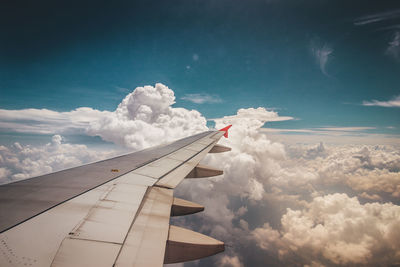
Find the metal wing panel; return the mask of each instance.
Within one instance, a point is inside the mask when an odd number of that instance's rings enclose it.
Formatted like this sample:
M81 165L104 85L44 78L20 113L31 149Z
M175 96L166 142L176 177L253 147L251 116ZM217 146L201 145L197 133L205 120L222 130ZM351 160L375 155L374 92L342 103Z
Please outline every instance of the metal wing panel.
M158 179L159 178L183 163L183 161L170 158L166 157L162 158L135 170L134 173L135 173L139 174Z
M0 234L1 245L5 253L0 254L0 266L24 266L25 263L34 266L50 266L55 255L62 241L69 233L88 213L93 206L109 188L110 184L105 184L62 204L39 215Z
M105 242L118 243L122 244L128 230L132 222L146 192L147 188L146 186L122 184L117 182L101 198L89 212L82 222L70 233L70 237L73 238L100 241Z
M205 132L164 145L94 163L37 177L4 185L0 186L0 233L22 222L70 199L86 192L148 163L161 158L190 144L212 133L212 131Z
M113 262L117 266L161 266L164 259L165 246L168 236L169 220L173 198L173 190L161 187L175 188L216 143L222 134L214 132L206 132L195 136L183 139L169 145L136 153L140 156L127 155L119 158L123 163L120 167L119 178L113 171L111 176L107 173L109 180L91 189L86 190L88 186L92 186L91 178L83 181L83 185L70 185L68 194L85 189L84 193L58 204L59 198L39 198L33 190L44 185L48 191L53 187L47 185L49 176L32 179L33 183L27 184L14 183L7 187L11 192L4 197L0 195L0 211L8 205L1 205L11 195L10 201L16 198L15 187L26 188L26 193L21 198L27 202L30 198L43 200L45 205L36 206L35 212L50 205L55 205L35 217L0 234L0 238L8 246L14 247L18 246L17 250L5 257L0 256L0 266L4 265L11 259L12 265L23 266L22 256L35 266L48 266L53 262L52 266L104 266L101 264ZM101 171L108 171L115 168L115 162L106 162L97 170L87 169L90 175L100 175ZM67 173L54 176L56 186L63 188L63 184L60 179ZM37 246L21 242L25 239L32 240L39 240ZM128 159L137 159L142 156L141 160L131 163ZM163 154L155 157L159 148ZM96 250L105 252L96 256ZM104 176L100 176L100 181L104 182ZM77 170L66 170L72 173ZM48 228L44 226L52 222ZM105 259L98 264L100 258ZM148 160L151 154L152 160Z

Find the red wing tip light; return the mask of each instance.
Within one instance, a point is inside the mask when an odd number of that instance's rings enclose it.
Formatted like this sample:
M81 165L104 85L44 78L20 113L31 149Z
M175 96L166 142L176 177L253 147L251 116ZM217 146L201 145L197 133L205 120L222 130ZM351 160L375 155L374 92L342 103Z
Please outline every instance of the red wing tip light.
M228 131L231 126L232 128L232 125L229 125L219 130L220 131L221 131L225 132L224 137L227 138L228 138Z

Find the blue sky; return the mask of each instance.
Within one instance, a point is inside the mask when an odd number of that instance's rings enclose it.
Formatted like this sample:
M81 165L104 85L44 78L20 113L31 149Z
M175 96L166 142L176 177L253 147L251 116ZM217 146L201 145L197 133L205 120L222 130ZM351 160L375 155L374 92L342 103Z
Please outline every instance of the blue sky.
M276 128L352 127L378 127L372 132L400 134L400 107L363 106L363 101L388 101L400 95L400 30L399 5L394 1L354 1L350 4L345 1L120 1L114 3L103 2L75 1L56 4L50 1L26 2L23 6L12 4L1 10L2 32L0 39L0 109L45 108L58 111L68 111L82 106L105 110L114 110L123 97L137 86L150 85L160 82L173 89L177 98L176 106L199 110L207 119L233 114L240 108L257 107L275 108L281 115L293 116L296 120L269 124ZM184 99L187 94L202 94L218 100L211 103L196 104Z
M231 152L205 158L205 165L224 168L224 177L199 181L184 181L175 192L176 196L202 204L207 208L202 214L172 219L173 223L224 240L228 245L225 253L184 266L336 266L343 265L388 266L398 264L400 247L398 240L400 218L400 1L330 0L240 0L47 1L9 1L0 8L0 184L31 177L112 157L125 152L160 144L206 130L213 118L218 128L233 123L228 139L221 138L220 143L233 148Z

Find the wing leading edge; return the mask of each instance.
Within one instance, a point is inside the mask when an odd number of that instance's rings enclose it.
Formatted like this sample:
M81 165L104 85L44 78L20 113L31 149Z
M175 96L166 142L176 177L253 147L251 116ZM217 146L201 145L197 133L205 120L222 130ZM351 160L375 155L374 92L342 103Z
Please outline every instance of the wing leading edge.
M223 135L227 136L228 127L217 131L210 131L179 140L170 144L83 166L6 185L0 187L0 266L160 266L164 263L174 263L197 259L224 251L224 243L191 230L169 225L170 216L177 216L190 214L204 210L201 205L173 197L173 190L184 178L196 178L220 175L222 171L198 164L207 153L220 153L231 149L216 144Z

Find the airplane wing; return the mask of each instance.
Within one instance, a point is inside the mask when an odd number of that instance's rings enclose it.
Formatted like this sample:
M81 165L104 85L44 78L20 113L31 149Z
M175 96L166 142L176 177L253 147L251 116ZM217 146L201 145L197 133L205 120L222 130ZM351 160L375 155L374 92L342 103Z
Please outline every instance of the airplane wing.
M184 178L196 178L220 175L222 171L198 164L206 154L230 151L228 147L217 145L219 139L228 132L229 126L219 131L208 131L164 145L90 164L37 177L0 186L0 266L94 266L98 267L105 266L160 266L164 264L181 262L198 259L224 251L224 243L196 232L169 224L171 216L187 215L204 210L202 206L195 203L173 197L173 190Z

